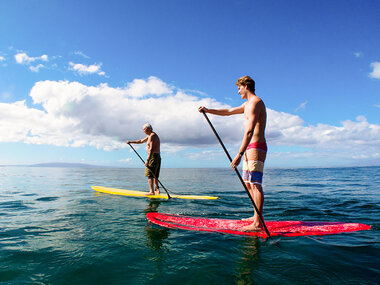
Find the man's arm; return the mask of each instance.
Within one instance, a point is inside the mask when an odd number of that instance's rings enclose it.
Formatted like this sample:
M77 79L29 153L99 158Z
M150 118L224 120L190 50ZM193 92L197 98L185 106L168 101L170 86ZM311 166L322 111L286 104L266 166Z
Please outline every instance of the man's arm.
M148 140L148 136L142 139L138 140L131 141L129 140L126 141L127 144L135 143L133 144L140 144L144 143Z
M230 109L209 109L203 106L200 106L198 109L199 112L205 111L203 112L208 113L221 116L228 116L236 114L240 114L244 113L244 104L241 105L241 106L229 108Z

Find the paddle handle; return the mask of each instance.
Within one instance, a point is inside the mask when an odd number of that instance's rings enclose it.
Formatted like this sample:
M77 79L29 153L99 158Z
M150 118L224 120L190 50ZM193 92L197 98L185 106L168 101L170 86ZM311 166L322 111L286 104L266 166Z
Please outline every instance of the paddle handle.
M167 194L169 199L171 198L171 197L168 191L161 182L155 175L148 165L147 168L153 176L156 180L157 178L158 183L160 184ZM132 145L129 142L128 144L133 150L143 163L144 164L145 164L144 160L142 158Z
M261 221L268 237L270 237L270 234L268 230L264 221L263 217L257 207L250 193L237 168L234 168L235 171L237 175L252 203L257 214L258 214ZM226 154L230 162L232 162L232 159L230 155L220 137L209 119L205 112L202 109L201 113L202 112L204 116L214 133L222 147Z

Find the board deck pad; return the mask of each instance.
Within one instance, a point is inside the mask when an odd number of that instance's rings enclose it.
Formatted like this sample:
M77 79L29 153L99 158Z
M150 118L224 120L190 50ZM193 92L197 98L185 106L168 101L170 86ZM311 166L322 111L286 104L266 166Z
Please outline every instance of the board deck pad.
M99 186L91 186L92 189L98 192L100 192L110 194L128 196L140 197L144 197L158 199L168 199L166 192L161 190L161 194L159 195L146 195L147 192L138 191L114 188ZM211 196L191 195L179 195L171 194L169 195L173 198L180 199L202 199L211 200L218 199L218 197Z
M147 214L147 219L151 222L158 225L169 228L196 231L201 231L214 232L228 234L252 236L256 236L265 238L267 236L264 229L257 232L241 231L242 227L250 225L253 222L244 220L218 219L212 219L197 217L185 216L161 213L151 212ZM329 222L309 221L266 221L265 223L271 236L282 236L286 237L297 236L328 235L354 231L367 230L371 229L370 225L355 223Z

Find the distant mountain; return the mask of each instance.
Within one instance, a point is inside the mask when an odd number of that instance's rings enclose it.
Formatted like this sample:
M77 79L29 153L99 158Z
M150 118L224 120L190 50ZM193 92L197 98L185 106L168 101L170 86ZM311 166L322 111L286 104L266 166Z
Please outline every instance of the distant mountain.
M77 168L100 168L105 166L100 166L87 164L77 163L68 163L56 162L52 162L50 163L42 163L30 165L27 166L32 167L58 167Z

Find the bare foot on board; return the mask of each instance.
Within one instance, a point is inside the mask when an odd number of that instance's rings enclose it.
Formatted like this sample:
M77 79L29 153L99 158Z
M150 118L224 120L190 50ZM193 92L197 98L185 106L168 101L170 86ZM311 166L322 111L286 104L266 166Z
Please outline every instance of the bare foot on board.
M250 225L246 226L245 226L239 229L242 231L247 232L258 232L264 229L263 228L262 226L257 226L253 224Z

